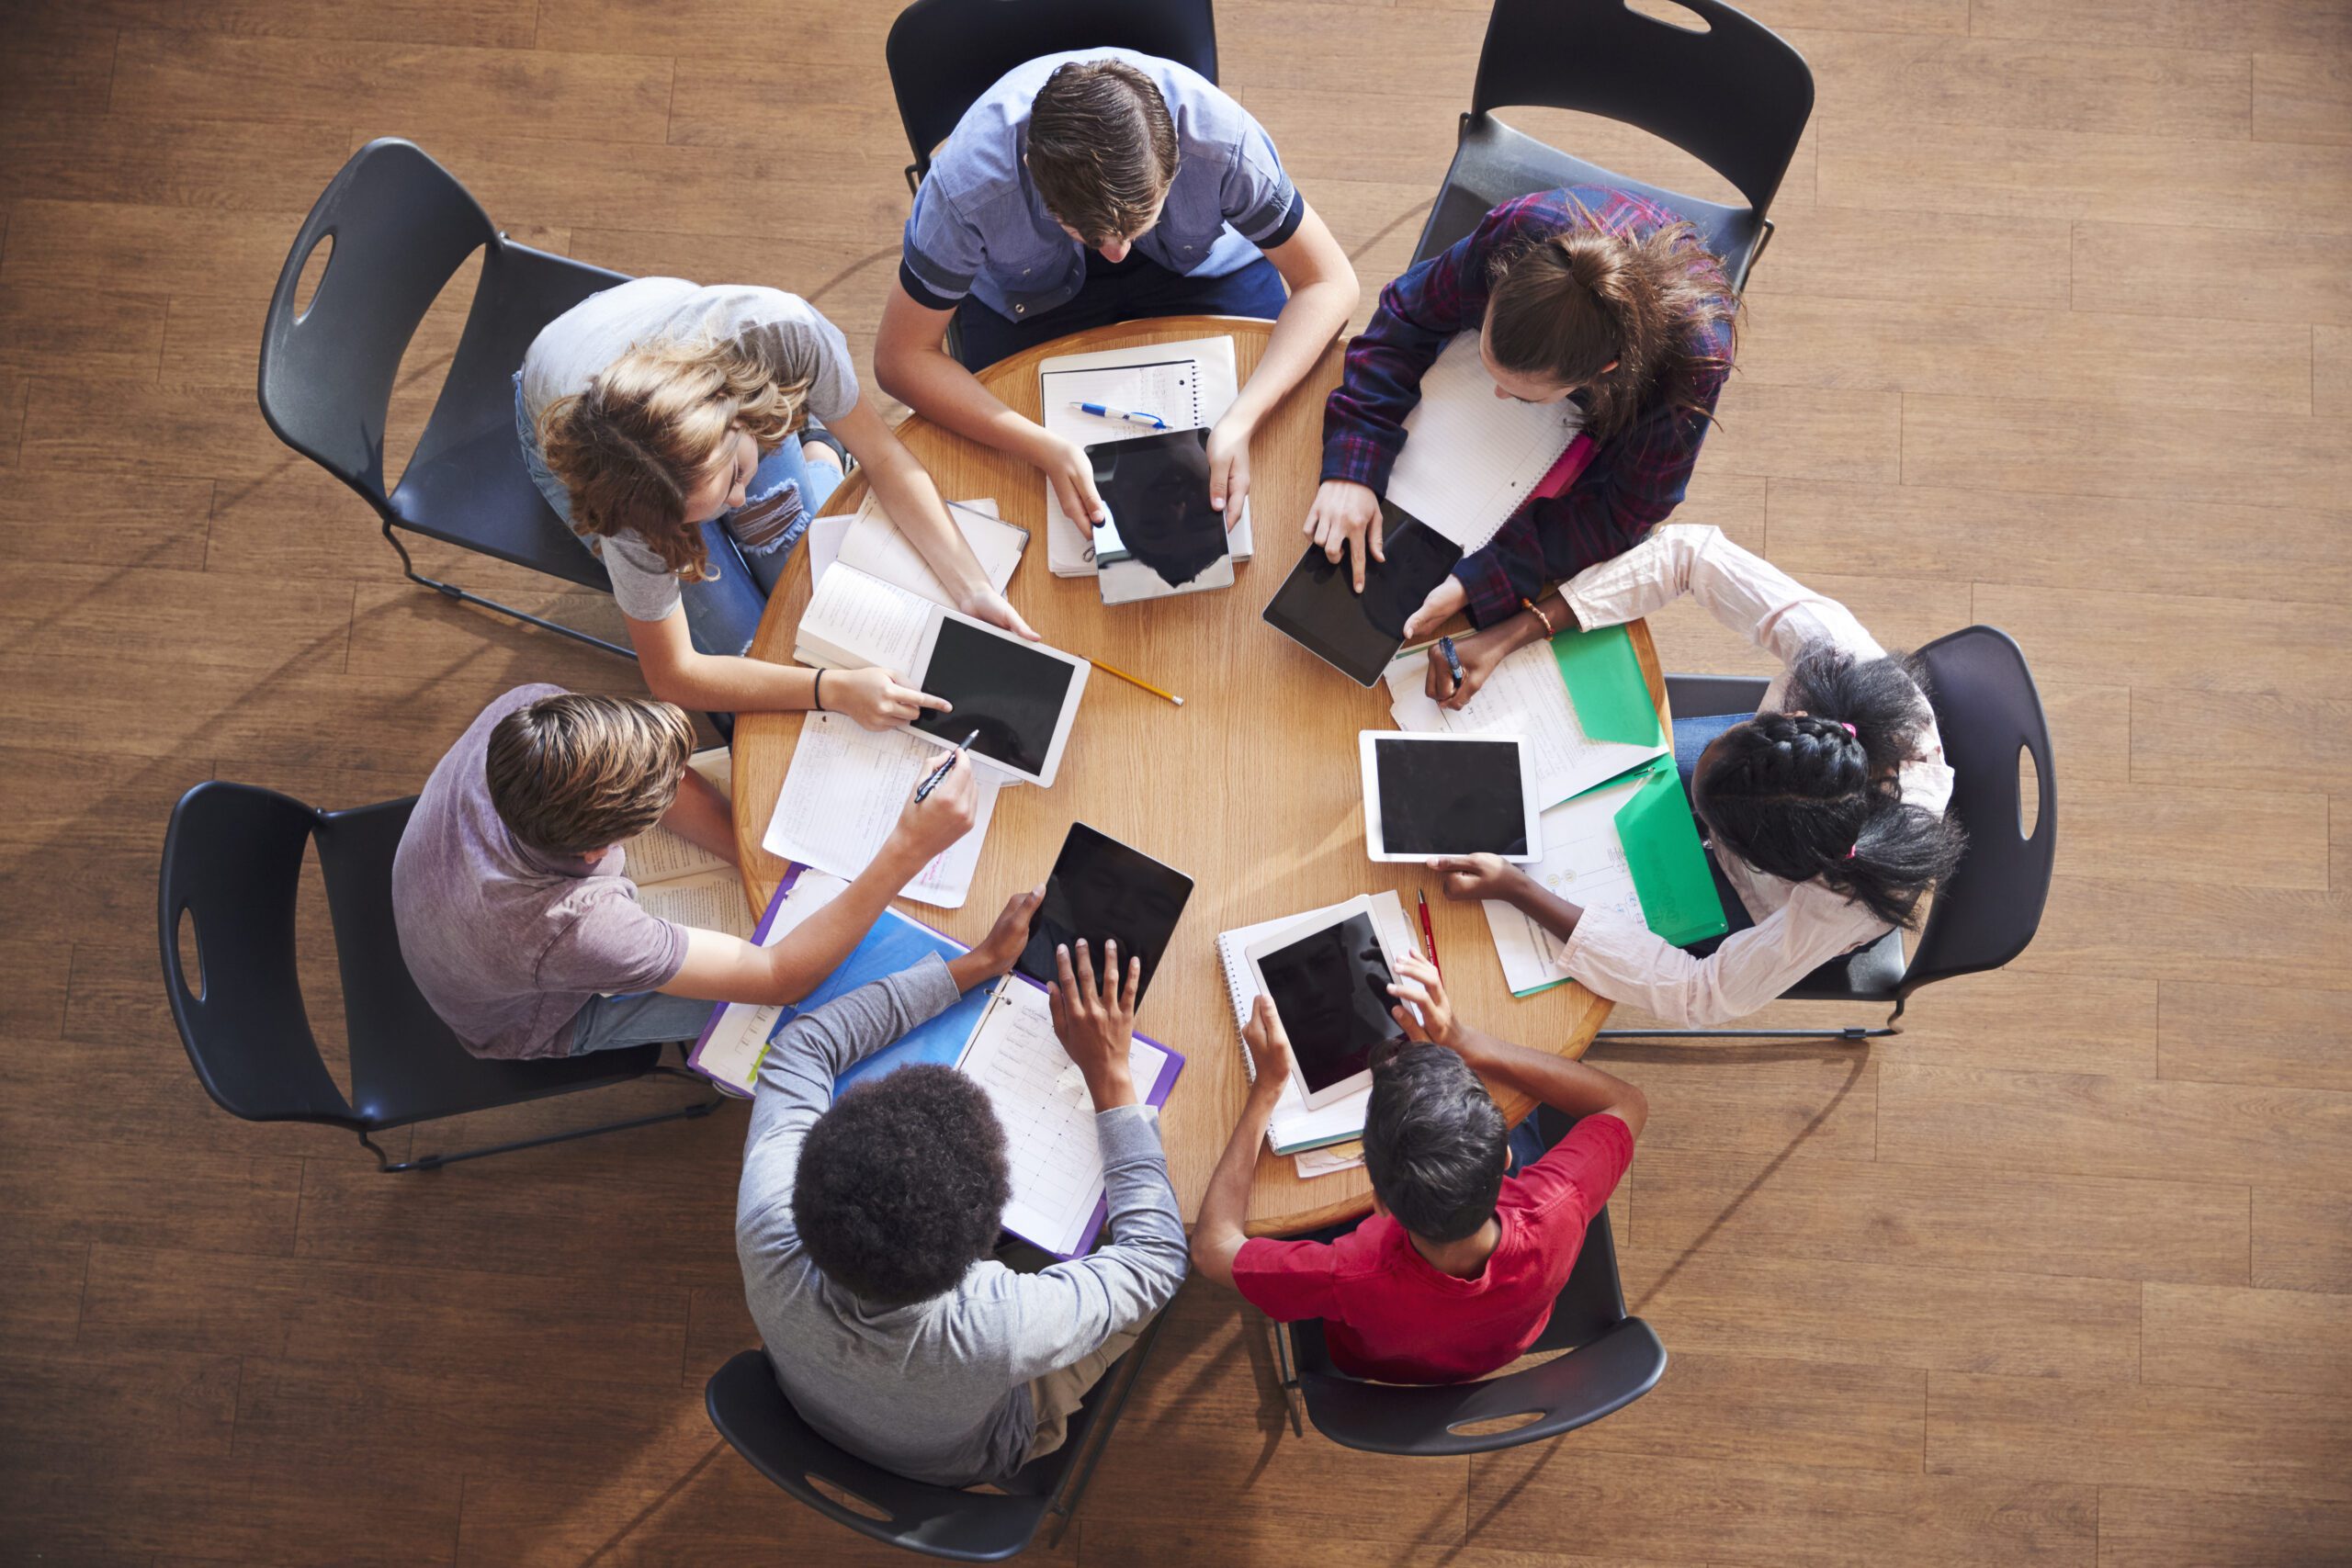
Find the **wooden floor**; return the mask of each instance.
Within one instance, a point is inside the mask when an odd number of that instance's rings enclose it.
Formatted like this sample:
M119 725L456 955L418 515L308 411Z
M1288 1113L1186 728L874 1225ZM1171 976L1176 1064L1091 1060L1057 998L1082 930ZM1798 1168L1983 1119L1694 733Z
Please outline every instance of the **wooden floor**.
M2039 940L2009 972L1924 993L1907 1034L1874 1049L1608 1051L1655 1112L1617 1211L1627 1294L1674 1355L1656 1393L1565 1442L1465 1461L1388 1461L1290 1435L1233 1299L1190 1286L1061 1560L1499 1568L1526 1564L2312 1564L2352 1551L2352 6L2344 0L1756 0L1815 67L1819 109L1779 198L1736 376L1683 516L1719 523L1904 644L1983 620L2020 639L2053 711L2064 818L2060 874ZM717 1441L701 1409L706 1375L752 1339L730 1241L741 1112L416 1178L385 1178L341 1134L232 1121L192 1081L164 1009L153 932L155 861L170 802L205 777L257 781L330 805L405 794L484 700L526 678L627 690L628 668L406 586L361 504L269 436L252 399L262 308L300 215L353 147L379 133L420 141L518 237L621 269L778 283L816 298L866 356L907 202L880 43L889 6L854 0L16 0L0 24L0 1559L11 1564L868 1562L887 1556L794 1506ZM1376 288L1407 259L1469 94L1482 6L1225 0L1223 72ZM1619 129L1531 119L1602 163L1702 190L1691 165ZM394 446L412 438L457 329L439 311L402 375ZM1753 668L1713 625L1679 611L1657 623L1669 668ZM609 617L531 579L425 551L475 585ZM317 898L304 906L317 1021L340 1018ZM572 1105L456 1134L560 1123Z

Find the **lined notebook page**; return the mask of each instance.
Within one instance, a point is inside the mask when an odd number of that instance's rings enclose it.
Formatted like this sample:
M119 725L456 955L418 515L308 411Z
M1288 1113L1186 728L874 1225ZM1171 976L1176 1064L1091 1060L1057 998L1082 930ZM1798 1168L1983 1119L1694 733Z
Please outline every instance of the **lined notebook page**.
M920 780L942 761L944 752L900 731L868 732L842 714L810 714L803 727L763 844L770 853L846 879L860 874L879 852ZM904 897L940 908L960 908L966 901L1001 787L1001 775L989 767L977 768L978 808L975 825L963 838L928 863L904 889Z
M879 666L905 676L911 672L931 615L937 607L930 600L837 561L813 592L796 633L795 658L805 663L831 667Z
M870 496L850 522L838 545L838 561L943 605L952 605L950 594L913 544ZM992 587L1002 592L1016 570L1029 539L1027 531L1001 520L993 498L971 502L948 502L949 513ZM818 569L812 549L812 573Z
M1075 1251L1105 1191L1093 1107L1082 1077L1055 1036L1045 991L1016 979L1007 979L957 1066L986 1092L1007 1138L1012 1195L1002 1221L1004 1227L1058 1255ZM1135 1084L1147 1092L1163 1072L1169 1053L1140 1038L1131 1041L1130 1064Z
M1579 721L1550 642L1541 641L1517 649L1500 661L1473 698L1459 709L1444 709L1426 694L1427 655L1419 652L1397 660L1385 672L1394 722L1408 731L1461 734L1517 734L1526 739L1543 807L1552 806L1669 750L1663 742L1647 746L1590 739Z
M1405 419L1406 442L1392 470L1386 498L1471 553L1484 547L1560 457L1583 425L1583 412L1570 401L1537 406L1498 397L1479 356L1477 333L1453 337L1422 378L1419 401Z
M1542 814L1544 852L1540 862L1523 868L1531 877L1553 894L1586 908L1609 910L1637 923L1646 921L1614 818L1643 784L1637 779L1553 806ZM1514 996L1525 996L1571 978L1560 961L1566 944L1510 904L1490 900L1482 902L1508 986Z

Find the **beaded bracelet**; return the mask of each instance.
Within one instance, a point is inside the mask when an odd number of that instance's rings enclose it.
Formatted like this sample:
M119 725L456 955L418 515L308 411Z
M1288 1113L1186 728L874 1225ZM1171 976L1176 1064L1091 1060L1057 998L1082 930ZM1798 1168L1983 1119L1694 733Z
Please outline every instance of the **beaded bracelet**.
M1530 598L1522 597L1520 603L1522 608L1534 615L1543 626L1547 638L1556 635L1555 628L1547 615Z

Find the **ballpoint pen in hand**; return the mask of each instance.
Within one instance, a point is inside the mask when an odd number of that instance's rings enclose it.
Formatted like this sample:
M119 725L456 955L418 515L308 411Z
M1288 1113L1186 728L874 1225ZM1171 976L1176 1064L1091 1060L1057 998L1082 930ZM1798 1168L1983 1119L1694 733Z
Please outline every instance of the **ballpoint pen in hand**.
M919 804L926 800L955 765L957 759L962 756L977 739L979 731L976 729L969 733L949 756L920 784L915 795L915 800Z
M1464 679L1464 671L1452 636L1439 637L1436 645L1443 657L1456 688L1460 686Z

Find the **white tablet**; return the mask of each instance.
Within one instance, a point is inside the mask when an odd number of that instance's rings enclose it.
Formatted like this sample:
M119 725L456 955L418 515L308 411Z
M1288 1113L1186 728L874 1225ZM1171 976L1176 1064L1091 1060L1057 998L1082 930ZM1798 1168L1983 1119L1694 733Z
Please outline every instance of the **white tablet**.
M971 750L1001 770L1045 786L1054 781L1091 667L1085 660L1035 643L952 610L935 609L927 622L913 665L913 682L924 692L948 699L953 711L924 710L911 724L912 732L950 750L978 730Z
M1294 1066L1307 1109L1318 1109L1368 1087L1374 1052L1404 1035L1389 1010L1396 1002L1386 991L1395 975L1372 911L1371 897L1362 896L1314 920L1250 943L1244 953L1260 991L1271 998L1290 1043Z
M1490 852L1512 862L1532 863L1543 858L1541 815L1530 750L1520 737L1360 731L1360 753L1370 858L1376 862L1419 862L1438 856Z

